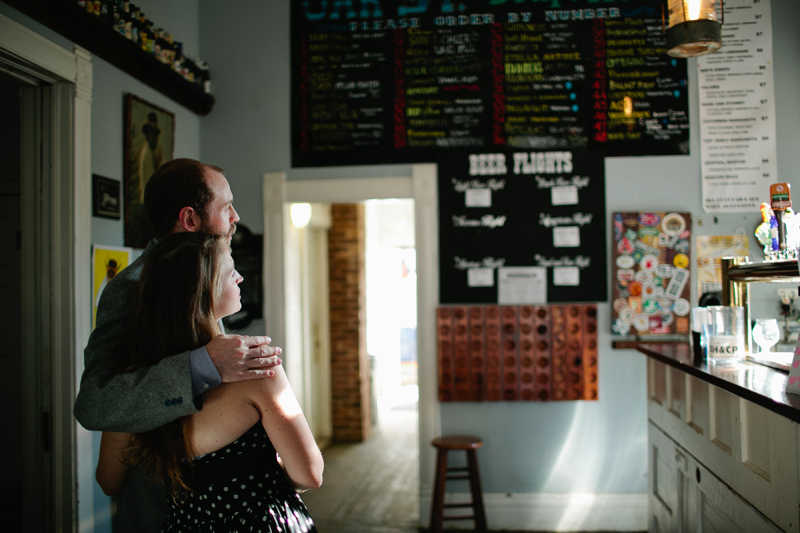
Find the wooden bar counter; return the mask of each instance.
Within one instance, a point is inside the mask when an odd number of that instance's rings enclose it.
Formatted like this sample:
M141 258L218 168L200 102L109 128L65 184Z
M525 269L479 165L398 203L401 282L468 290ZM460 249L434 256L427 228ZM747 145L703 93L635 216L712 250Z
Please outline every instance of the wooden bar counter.
M647 356L647 381L649 460L649 528L650 532L669 531L723 531L728 532L791 531L800 532L800 430L800 397L784 392L788 377L786 372L748 361L726 367L693 362L689 344L639 344L636 349Z

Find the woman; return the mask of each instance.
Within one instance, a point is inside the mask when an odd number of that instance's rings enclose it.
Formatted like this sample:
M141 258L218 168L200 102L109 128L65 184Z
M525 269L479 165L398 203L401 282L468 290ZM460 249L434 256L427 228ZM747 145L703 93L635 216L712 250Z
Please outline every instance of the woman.
M203 410L146 433L137 434L103 433L96 477L105 494L116 494L124 484L129 468L141 467L149 476L163 483L171 497L169 515L163 527L164 531L222 531L248 529L267 531L317 531L297 492L322 485L323 459L281 366L276 368L274 377L224 384L204 394ZM198 233L179 233L163 238L151 252L141 274L136 306L126 340L116 352L120 372L154 364L171 354L203 346L220 333L218 320L241 309L239 284L243 278L235 269L226 238Z

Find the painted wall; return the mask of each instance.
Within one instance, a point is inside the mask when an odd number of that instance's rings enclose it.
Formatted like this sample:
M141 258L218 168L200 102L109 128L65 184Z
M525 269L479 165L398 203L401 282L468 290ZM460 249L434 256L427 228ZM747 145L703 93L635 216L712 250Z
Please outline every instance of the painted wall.
M600 402L553 403L447 404L440 407L442 432L449 433L475 433L487 441L480 454L484 491L493 493L516 492L643 492L647 491L645 357L632 350L610 350L610 305L600 304ZM290 83L289 2L269 3L250 1L238 3L236 9L212 0L200 0L200 25L204 54L212 69L212 91L218 101L212 113L203 119L201 151L204 160L225 167L243 223L257 233L263 233L261 175L266 172L286 172L288 180L401 176L411 176L410 166L372 166L295 169L290 168ZM696 60L690 60L691 156L614 158L606 161L606 203L608 212L627 210L687 211L693 214L695 235L729 234L740 227L750 235L759 221L759 214L710 216L702 211L701 194ZM800 17L800 5L790 0L773 0L774 50L776 88L779 179L800 185L794 174L800 160L795 140L800 122L800 104L795 94L800 83L800 73L793 67L800 52L800 37L792 26ZM249 333L263 334L264 322L252 325ZM757 249L755 239L751 239L751 249ZM420 474L432 478L433 471Z

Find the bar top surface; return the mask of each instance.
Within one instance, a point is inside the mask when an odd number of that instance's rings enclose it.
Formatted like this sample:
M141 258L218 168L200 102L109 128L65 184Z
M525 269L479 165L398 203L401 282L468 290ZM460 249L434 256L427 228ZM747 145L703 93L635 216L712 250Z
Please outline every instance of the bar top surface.
M788 379L788 373L755 362L747 361L727 366L709 365L706 361L694 363L689 343L643 343L637 345L636 350L654 359L683 371L693 376L772 411L796 422L800 423L800 395L788 394L785 390Z

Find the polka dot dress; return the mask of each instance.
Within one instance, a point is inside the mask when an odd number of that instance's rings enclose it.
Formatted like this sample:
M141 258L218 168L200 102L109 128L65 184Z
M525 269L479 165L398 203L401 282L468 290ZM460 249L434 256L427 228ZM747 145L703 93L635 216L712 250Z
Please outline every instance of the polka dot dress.
M190 484L194 490L183 505L178 506L171 502L169 515L163 527L163 532L256 532L305 533L317 531L307 509L297 493L291 487L276 459L276 451L259 421L246 433L229 445L195 460Z

